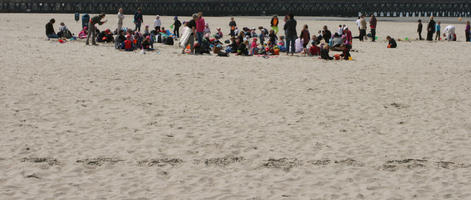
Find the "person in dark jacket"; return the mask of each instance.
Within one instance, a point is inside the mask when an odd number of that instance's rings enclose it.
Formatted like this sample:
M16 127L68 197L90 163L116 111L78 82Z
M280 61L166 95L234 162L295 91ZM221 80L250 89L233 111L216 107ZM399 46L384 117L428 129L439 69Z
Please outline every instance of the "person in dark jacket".
M51 38L58 38L58 35L55 33L53 25L55 23L55 19L50 19L49 23L47 23L45 27L46 31L46 36L48 37L48 41Z
M423 25L421 20L419 18L418 23L418 25L417 32L419 36L419 40L423 40L422 35Z
M139 8L138 9L134 16L135 30L136 31L140 32L141 30L141 26L143 22L143 19L142 10L143 9Z
M470 21L467 21L466 24L465 30L465 34L466 42L471 42L470 40L471 28Z
M289 14L286 22L284 26L284 28L286 35L286 42L287 54L289 54L291 48L291 55L294 55L295 51L295 42L297 38L297 32L296 30L297 22L294 18L294 16L293 14Z
M279 30L278 27L279 21L278 16L275 15L271 20L271 22L270 22L272 30L274 30L275 34L277 34Z
M176 15L174 18L174 28L173 32L174 30L174 35L178 38L180 37L179 30L182 24Z
M427 39L428 41L432 41L433 40L433 36L435 32L436 24L432 15L430 18L430 20L428 24L427 31L428 31L427 34Z
M236 36L235 30L237 26L236 22L233 17L231 17L231 21L229 22L230 32L230 36L232 37Z
M97 33L96 32L96 28L95 26L96 24L101 25L107 22L107 20L103 21L101 21L105 16L105 14L103 13L99 15L92 18L89 23L88 28L89 26L89 32L87 36L86 45L90 45L89 44L90 37L92 37L92 43L93 45L97 45L96 42L96 37Z
M388 40L388 48L397 48L397 44L395 40L394 38L393 40L393 38L389 36L388 35L386 39Z
M304 54L307 55L308 53L307 45L309 44L310 38L311 37L310 34L308 27L308 25L304 25L304 27L299 37L301 38L303 42L303 46Z
M329 43L332 36L332 34L330 30L329 31L327 26L325 26L323 27L322 38L326 41L324 42Z
M376 38L376 32L377 20L375 16L376 15L371 15L370 21L369 24L370 22L370 27L372 39L373 42L375 42Z

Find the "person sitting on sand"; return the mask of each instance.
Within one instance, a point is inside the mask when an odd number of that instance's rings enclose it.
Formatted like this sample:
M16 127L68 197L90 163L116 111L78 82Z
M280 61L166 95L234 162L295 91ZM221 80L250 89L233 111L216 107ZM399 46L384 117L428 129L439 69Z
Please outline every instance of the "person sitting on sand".
M106 29L106 30L99 33L97 38L97 42L103 43L104 42L108 42L106 43L113 42L114 42L113 34L111 33L110 29Z
M203 38L200 42L195 45L195 54L210 54L211 50L210 37L209 39L210 34L207 34L203 36Z
M325 44L321 45L320 49L321 49L320 51L321 59L329 60L333 60L333 57L330 57L329 54L329 50L330 48L328 44Z
M334 49L338 47L342 46L342 45L344 42L343 38L337 33L334 33L334 35L329 44L330 47Z
M115 48L118 49L124 49L124 43L126 39L125 35L124 37L124 32L121 28L121 30L119 30L118 34L115 39Z
M211 31L209 27L209 24L207 23L205 23L205 27L203 31L204 35L205 35L209 33L210 35Z
M216 30L217 30L216 34L213 36L217 39L222 39L223 38L223 34L221 30L222 29L218 27Z
M253 38L252 42L250 46L250 55L254 55L258 54L258 51L257 38Z
M327 44L329 43L332 36L331 32L329 31L327 26L324 26L323 28L322 37Z
M397 44L394 38L393 38L389 36L386 37L386 38L388 41L388 46L386 47L391 48L397 48Z
M149 35L147 36L146 36L142 43L141 48L145 50L154 50L153 48L153 44L151 43L151 39Z
M312 37L311 47L309 49L309 55L312 56L316 56L320 55L320 48L316 45L318 45L317 40L317 38L314 34Z
M248 56L249 54L247 49L248 41L241 41L240 39L236 39L236 44L238 44L237 52L237 56L238 55Z
M62 22L60 23L59 32L57 34L59 38L64 38L69 39L73 37L73 35L69 29L67 27L64 22Z
M125 42L124 43L124 50L127 51L133 51L134 49L134 45L132 40L131 35L127 35L126 38Z
M260 30L259 41L260 39L260 44L263 46L265 42L265 37L269 36L268 35L268 30L262 26L259 26L258 29Z
M145 27L143 35L144 37L149 36L150 36L151 32L150 33L149 25L145 25Z
M280 50L280 52L286 52L285 38L284 36L280 36L278 42L278 47Z
M87 32L87 27L85 26L79 34L79 36L78 34L79 39L83 39L87 38L88 30Z
M48 40L52 38L57 38L59 37L55 32L53 25L55 23L55 19L50 19L50 20L46 25L45 27L46 31L46 35L48 39Z

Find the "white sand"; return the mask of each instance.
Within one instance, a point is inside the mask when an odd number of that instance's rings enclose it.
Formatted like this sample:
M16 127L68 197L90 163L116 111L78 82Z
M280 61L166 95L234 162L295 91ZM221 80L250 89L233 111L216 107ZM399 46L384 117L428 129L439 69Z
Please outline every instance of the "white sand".
M398 42L399 49L387 49L384 38L388 34L396 38L415 38L416 23L379 22L377 43L354 41L353 61L321 61L317 57L283 56L278 58L194 56L180 55L180 50L173 47L158 46L161 52L141 55L137 52L120 52L108 45L85 47L83 41L62 44L44 39L44 25L53 16L57 21L55 29L62 20L76 33L81 25L73 22L73 15L49 14L0 14L0 199L261 199L425 199L471 199L471 45L464 42L464 24L457 25L458 42ZM297 24L309 24L313 35L324 23L333 28L342 23L354 27L354 22L316 21L303 18ZM238 26L268 25L269 18L237 18ZM213 30L219 25L227 33L228 18L206 17ZM109 16L110 22L101 28L115 28L115 16ZM169 26L170 17L163 17L163 24ZM132 26L129 15L125 25ZM152 16L145 16L146 23L151 21Z

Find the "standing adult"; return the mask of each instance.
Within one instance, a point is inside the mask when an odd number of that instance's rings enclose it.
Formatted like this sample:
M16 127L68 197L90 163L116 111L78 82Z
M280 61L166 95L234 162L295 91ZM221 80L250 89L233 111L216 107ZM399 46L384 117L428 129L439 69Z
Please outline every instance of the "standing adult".
M359 37L360 41L364 41L364 40L366 36L367 23L365 19L365 17L363 14L360 19L360 35Z
M141 8L138 8L137 12L134 15L135 31L139 31L140 33L142 22L143 24L143 19L142 10Z
M205 21L203 17L203 13L201 12L199 12L197 16L198 17L196 21L197 40L199 44L202 44L203 34L204 36L205 25Z
M361 21L361 17L359 16L356 21L355 23L356 23L358 29L358 33L360 33Z
M305 55L307 55L308 51L307 50L307 45L309 44L310 38L310 34L307 23L306 25L304 25L303 29L300 35L301 40L302 38L303 46L303 50Z
M236 21L235 22L234 17L231 17L231 19L229 23L230 31L230 36L232 37L236 36L235 31L235 30L237 26Z
M182 45L183 47L182 54L184 54L187 46L189 43L190 47L191 53L192 55L194 52L194 41L196 37L196 20L198 19L198 15L197 14L193 14L192 16L192 20L186 23L186 26L191 29L191 33L187 41L187 42Z
M275 34L277 34L279 30L278 27L279 21L278 16L275 15L271 20L271 27L273 31L274 29Z
M433 36L435 32L435 26L436 24L432 15L430 18L429 24L428 22L427 33L427 39L428 41L432 41L433 40Z
M466 42L471 42L470 39L471 30L470 21L467 21L466 23L465 34Z
M58 35L55 33L53 25L55 23L55 19L49 19L51 20L47 23L45 27L46 35L48 37L48 41L51 38L58 38Z
M82 16L82 29L83 29L88 26L90 19L90 15L86 13Z
M121 31L123 26L123 21L125 17L123 8L120 8L117 15L118 19L118 21L116 33L119 33L120 29Z
M294 14L290 13L284 26L284 29L286 33L286 43L287 53L288 55L291 47L291 55L294 55L295 51L295 42L297 38L297 32L296 30L297 22L294 18Z
M182 24L176 15L174 18L174 30L173 30L176 37L178 38L180 37L179 30Z
M95 26L96 24L101 25L105 23L106 23L106 19L105 21L101 21L105 16L105 14L103 13L99 15L92 18L89 23L88 28L89 31L87 36L86 45L90 45L89 44L90 37L92 37L92 43L93 45L97 45L96 42L96 28Z
M154 21L154 30L158 31L159 33L161 29L161 23L162 25L160 18L160 17L161 16L157 15L155 20Z
M421 20L419 18L418 22L418 26L417 31L419 38L419 40L423 40L422 35L423 25Z
M377 20L374 14L372 14L370 20L370 28L372 37L372 41L375 42L376 38L376 32Z

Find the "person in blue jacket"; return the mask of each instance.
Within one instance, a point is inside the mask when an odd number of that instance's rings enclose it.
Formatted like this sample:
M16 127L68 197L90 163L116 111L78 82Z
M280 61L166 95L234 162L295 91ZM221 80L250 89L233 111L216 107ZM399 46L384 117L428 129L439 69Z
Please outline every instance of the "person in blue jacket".
M141 30L141 26L143 22L143 19L142 10L143 9L139 8L138 9L134 16L135 30L136 31L140 32Z
M89 21L90 21L90 17L89 14L85 13L82 17L82 30L84 27L88 27Z

